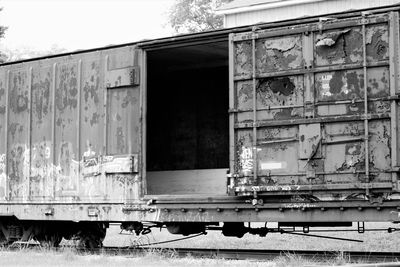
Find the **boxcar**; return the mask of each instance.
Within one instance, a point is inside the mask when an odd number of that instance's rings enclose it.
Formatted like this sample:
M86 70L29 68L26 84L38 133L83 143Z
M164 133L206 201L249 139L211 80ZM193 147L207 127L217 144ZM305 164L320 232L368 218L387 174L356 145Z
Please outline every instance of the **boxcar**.
M121 222L123 228L141 233L145 222L146 227L165 225L170 232L185 235L205 231L212 225L224 223L221 229L225 235L239 237L251 230L243 226L245 222L278 222L284 225L301 226L349 225L353 222L377 221L396 222L400 217L399 81L399 5L387 7L228 29L139 42L3 64L0 68L0 239L5 242L33 239L57 245L62 238L77 238L86 246L100 246L110 222Z

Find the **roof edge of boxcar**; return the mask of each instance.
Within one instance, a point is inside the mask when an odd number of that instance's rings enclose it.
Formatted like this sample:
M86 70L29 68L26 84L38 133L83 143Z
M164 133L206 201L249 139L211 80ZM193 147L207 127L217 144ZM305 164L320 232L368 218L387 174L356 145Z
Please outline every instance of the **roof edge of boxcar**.
M293 24L302 24L318 22L320 18L328 16L334 18L346 18L359 16L366 11L373 13L381 13L391 11L400 11L400 2L397 4L379 7L345 11L314 16L308 16L303 18L289 19L276 22L263 23L215 30L196 33L183 34L181 35L139 41L120 44L80 50L26 59L2 63L0 66L13 65L32 61L43 60L53 58L93 52L130 46L134 46L135 45L143 49L155 49L170 46L180 45L193 42L199 42L223 40L228 40L228 35L231 33L239 33L253 30L255 26L259 29L273 28L280 27L289 26Z

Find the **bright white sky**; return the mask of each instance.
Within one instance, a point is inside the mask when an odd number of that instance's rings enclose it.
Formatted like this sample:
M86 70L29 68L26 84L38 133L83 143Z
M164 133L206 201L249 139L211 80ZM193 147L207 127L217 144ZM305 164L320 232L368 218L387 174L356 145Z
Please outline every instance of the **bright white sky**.
M30 47L40 50L45 50L54 45L70 50L83 49L123 43L168 36L173 34L172 29L167 26L167 13L174 0L0 0L0 7L4 7L0 14L0 25L4 25L9 27L5 34L5 38L0 40L1 44L10 49L25 47Z

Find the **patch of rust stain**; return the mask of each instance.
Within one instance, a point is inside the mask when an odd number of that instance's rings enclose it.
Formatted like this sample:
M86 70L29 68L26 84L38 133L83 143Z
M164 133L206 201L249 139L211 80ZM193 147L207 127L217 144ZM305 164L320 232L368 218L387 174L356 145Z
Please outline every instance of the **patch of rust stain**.
M363 38L362 37L359 29L353 28L339 31L330 32L321 34L316 37L316 42L317 64L322 65L344 63L356 62L362 59L362 47L359 40Z
M122 152L123 151L125 150L125 139L123 127L117 127L116 132L117 148L117 150Z
M347 114L358 114L363 112L364 110L364 103L354 103L347 106Z
M77 85L77 75L75 66L71 67L66 66L62 66L60 69L59 82L58 87L56 91L56 105L59 111L63 111L67 108L74 109L77 107L77 101L78 103L77 96L78 92Z
M346 75L348 89L349 88L355 89L351 91L355 91L359 96L361 92L360 93L362 86L361 88L360 85L360 80L359 80L356 72L347 72ZM362 85L363 87L363 79L362 81Z
M241 42L243 43L238 43L235 48L235 74L238 75L244 75L249 74L251 73L252 65L252 60L251 53L252 49L251 42Z
M19 123L10 123L9 126L8 130L10 134L11 133L13 139L15 139L15 135L19 127Z
M346 144L345 149L345 154L348 155L361 155L361 151L362 147L361 144Z
M384 26L374 26L367 29L367 34L366 38L367 46L366 48L368 57L372 59L383 59L388 57L388 34L387 27L386 25Z
M24 72L19 72L13 75L12 88L12 89L10 93L9 104L11 110L16 114L27 111L28 109L29 97L28 93L26 80L28 75Z
M336 43L337 39L343 35L344 34L350 31L350 29L346 29L346 30L339 31L326 33L323 34L316 39L316 47L325 46L332 46Z
M253 91L252 86L250 83L242 83L238 89L239 106L242 103L249 102L247 101L252 100L253 95Z
M24 147L20 145L16 145L11 149L10 153L10 157L8 161L9 176L10 180L18 181L22 178L23 170L24 154Z
M344 87L343 78L343 72L339 71L335 71L329 83L330 92L334 94L339 94L342 90L343 85Z
M274 119L277 120L288 119L293 118L300 117L298 113L293 111L295 111L295 109L293 108L284 108L286 109L282 109L274 115Z
M270 89L273 93L278 94L280 94L286 96L292 95L294 91L295 87L295 86L291 80L287 77L282 77L284 78L273 78L263 79L259 81L257 88L258 90L263 91Z
M257 85L258 101L261 101L262 105L266 107L278 105L283 106L288 105L295 104L302 101L302 96L298 94L298 91L302 89L296 87L295 82L289 77L284 77L282 78L272 78L260 79ZM251 90L251 88L247 88L246 90Z
M95 124L99 123L100 115L96 112L92 114L92 117L90 121L91 126L95 125Z
M72 144L68 142L63 142L60 146L59 162L61 174L68 176L70 175L71 166L74 156L73 151Z
M336 64L343 63L361 62L363 58L362 57L362 35L360 27L354 27L354 28L339 31L327 32L317 36L315 41L316 45L317 61L318 65ZM381 60L388 57L388 32L387 25L379 25L377 26L367 27L366 36L366 47L367 57L369 61L374 60Z
M0 81L0 114L5 114L5 109L6 111L5 104L4 102L2 105L3 97L5 97L5 88L3 87L3 83L4 82Z
M50 72L47 72L46 78L44 80L40 79L39 82L34 83L32 86L32 94L33 110L34 110L38 120L38 124L43 122L44 115L45 116L49 113L50 109L50 102L51 104L50 96L51 76Z
M257 62L257 72L264 73L271 71L278 70L282 70L293 69L298 68L302 66L302 60L301 41L299 37L285 37L287 38L271 39L267 39L261 40L257 42L256 54Z
M129 104L133 105L137 104L137 99L134 95L133 91L131 90L127 90L126 96L123 98L121 106L123 107L121 108L126 108Z
M90 97L92 99L95 104L99 103L99 97L98 95L100 82L99 67L98 63L96 62L92 62L91 67L90 76L89 80L85 82L85 84L83 88L83 92L85 101L85 103L88 103Z

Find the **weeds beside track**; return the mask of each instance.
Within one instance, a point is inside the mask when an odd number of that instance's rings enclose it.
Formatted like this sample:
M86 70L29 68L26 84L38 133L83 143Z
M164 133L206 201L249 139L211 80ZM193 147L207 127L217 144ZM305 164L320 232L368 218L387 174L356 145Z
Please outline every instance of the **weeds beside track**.
M302 250L278 250L246 249L220 249L198 248L182 248L148 247L131 248L127 247L102 247L104 248L93 250L80 250L81 252L94 253L102 253L114 255L119 255L130 256L144 254L150 252L154 252L167 255L175 255L181 257L188 257L186 256L205 258L217 258L235 260L250 260L265 261L274 260L279 257L292 256L304 258L315 261L320 261L324 262L340 258L348 262L369 262L373 263L382 262L400 262L400 252L357 251L336 251Z
M80 248L72 246L63 246L56 248L48 248L35 244L21 244L20 246L12 245L14 246L3 247L3 250L16 251L20 250L41 251L43 252L48 251L61 252L65 251L74 252L78 254L86 254L132 257L138 257L152 253L167 257L178 257L182 258L186 257L199 258L239 260L270 261L274 261L278 258L286 257L291 258L295 257L315 262L333 262L340 261L348 263L367 263L400 262L400 252L364 251L343 251L321 250L283 250L261 249L232 249L210 248L174 248L150 246L123 247L117 246L108 246L94 249Z

